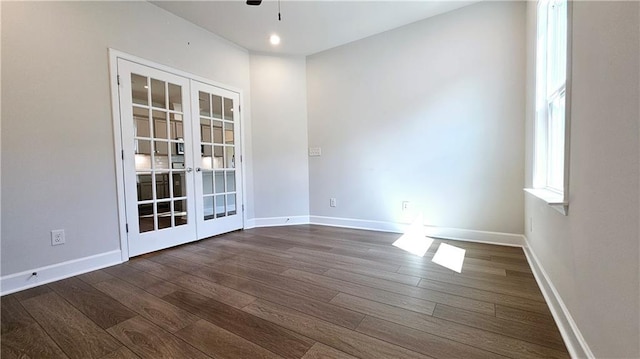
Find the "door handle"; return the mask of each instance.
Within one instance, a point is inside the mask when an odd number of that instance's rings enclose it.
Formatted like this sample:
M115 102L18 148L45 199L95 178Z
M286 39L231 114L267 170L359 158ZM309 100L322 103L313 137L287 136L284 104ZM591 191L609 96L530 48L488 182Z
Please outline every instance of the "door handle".
M186 170L187 173L189 173L193 171L194 170L190 167L189 166Z
M201 168L199 167L197 167L196 170L196 172L201 172Z

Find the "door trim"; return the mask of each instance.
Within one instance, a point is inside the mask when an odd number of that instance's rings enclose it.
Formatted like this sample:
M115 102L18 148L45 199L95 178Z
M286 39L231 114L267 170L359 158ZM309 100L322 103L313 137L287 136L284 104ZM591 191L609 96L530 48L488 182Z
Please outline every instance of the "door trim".
M219 83L203 77L173 68L108 47L109 65L109 79L111 96L115 165L118 221L122 262L129 260L128 234L127 229L126 197L124 175L123 145L118 80L118 58L190 79L192 81L197 81L239 94L240 105L244 104L244 98L242 89ZM247 224L246 199L246 185L245 146L244 113L241 108L239 116L240 146L242 159L240 163L242 173L241 177L243 194L241 203L243 226L243 230Z

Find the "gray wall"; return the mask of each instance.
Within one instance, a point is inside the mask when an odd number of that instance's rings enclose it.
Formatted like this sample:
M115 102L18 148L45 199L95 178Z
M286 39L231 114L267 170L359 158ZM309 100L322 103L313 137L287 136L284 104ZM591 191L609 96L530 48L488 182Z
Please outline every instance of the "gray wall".
M250 155L249 62L248 52L146 2L2 2L2 104L2 238L1 273L5 275L119 249L114 143L108 70L108 46L113 48L244 90L246 107L244 115L248 151ZM50 245L50 229L66 229L66 245L54 247ZM253 203L252 194L247 192L248 203ZM251 179L250 162L246 176Z
M525 45L525 4L520 2L488 2L467 7L311 56L307 60L309 147L322 147L322 156L310 158L310 215L405 223L401 209L402 201L407 200L424 213L425 224L444 227L523 234L524 131ZM338 207L329 208L329 197L337 197Z
M574 2L573 29L573 97L571 106L570 187L569 216L564 216L534 197L526 197L525 218L532 223L532 232L528 226L526 233L532 251L537 255L595 356L599 358L640 358L639 247L640 186L639 87L639 47L640 37L638 2ZM528 11L528 100L526 129L527 143L527 169L532 168L533 109L534 81L535 3L530 3ZM532 175L529 170L526 177L527 185L531 185Z
M300 216L309 216L309 188L307 150L306 66L304 57L286 57L251 54L250 61L252 105L254 180L255 184L255 218L262 218Z

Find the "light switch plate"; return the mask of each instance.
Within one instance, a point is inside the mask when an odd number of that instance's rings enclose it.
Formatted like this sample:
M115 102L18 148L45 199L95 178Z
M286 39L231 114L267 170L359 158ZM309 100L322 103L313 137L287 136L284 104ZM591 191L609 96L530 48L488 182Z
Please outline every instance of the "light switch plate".
M309 155L310 157L314 157L321 156L322 152L320 147L310 147L309 150Z

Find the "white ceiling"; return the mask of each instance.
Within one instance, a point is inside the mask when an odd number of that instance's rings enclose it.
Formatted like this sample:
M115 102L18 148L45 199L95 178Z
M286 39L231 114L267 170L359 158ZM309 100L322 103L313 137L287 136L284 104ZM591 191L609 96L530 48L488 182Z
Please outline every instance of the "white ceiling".
M337 1L313 0L281 1L281 9L282 21L278 21L278 0L264 0L260 6L247 6L244 0L220 1L186 1L151 1L156 5L251 51L259 52L300 55L309 55L389 30L436 15L462 7L478 1L461 1L457 0L439 1L371 1L349 0ZM269 36L276 32L282 39L280 46L272 46L269 42Z

